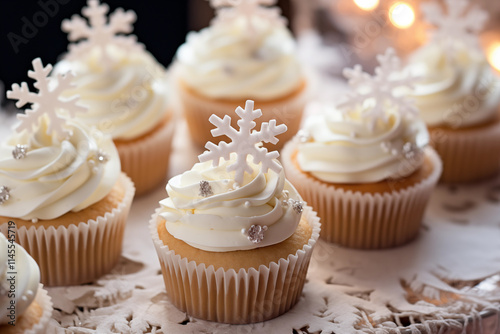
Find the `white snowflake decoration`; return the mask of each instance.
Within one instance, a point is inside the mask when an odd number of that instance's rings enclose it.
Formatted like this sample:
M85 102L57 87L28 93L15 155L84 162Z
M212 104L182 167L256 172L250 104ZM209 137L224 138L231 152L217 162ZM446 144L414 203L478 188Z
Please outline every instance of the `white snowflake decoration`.
M237 156L237 161L226 168L228 172L235 171L235 182L242 185L245 172L251 173L253 171L247 162L247 156L251 155L255 164L262 163L262 171L266 172L270 169L278 173L283 169L274 159L280 157L277 151L268 152L266 148L255 145L263 141L275 144L279 141L275 136L285 132L287 128L285 124L276 125L276 120L272 120L262 123L260 131L252 130L257 124L253 121L263 115L260 109L254 110L254 101L246 100L245 109L238 107L235 111L240 118L237 122L239 128L239 132L231 126L231 117L227 115L222 119L213 114L208 120L217 128L210 131L214 137L224 135L228 136L231 140L229 144L223 141L216 145L209 141L205 146L208 150L199 156L200 163L212 160L214 166L218 166L221 158L227 161L230 159L230 154L234 152Z
M78 41L86 38L86 40L73 44L69 44L69 52L67 59L75 59L85 54L94 48L100 48L104 66L109 66L112 62L106 51L108 45L115 45L129 52L138 51L142 50L144 46L138 42L135 35L131 35L125 36L116 34L121 33L130 33L134 29L132 24L136 19L136 14L132 11L125 11L121 8L119 8L109 16L109 23L106 16L109 10L109 6L105 4L100 4L98 0L88 0L88 7L82 8L82 14L88 18L89 25L85 19L75 14L70 20L67 19L62 22L62 30L69 33L68 38L71 41Z
M438 28L433 31L432 38L434 42L439 43L452 55L456 48L456 41L460 41L464 43L466 47L479 48L478 34L483 28L488 18L488 14L478 6L470 6L469 0L445 0L447 11L447 16L443 11L441 7L438 3L429 2L421 4L421 8L427 21Z
M396 108L398 112L404 115L409 114L417 114L418 110L410 99L395 94L396 89L405 87L411 89L416 78L403 75L401 61L396 55L394 49L388 48L385 54L376 56L381 66L375 68L375 76L362 71L361 65L356 65L353 69L348 68L344 69L343 74L348 80L349 85L354 89L346 95L344 100L337 107L346 113L356 110L364 105L367 101L372 103L367 107L363 108L362 112L362 116L368 120L372 128L373 128L378 120L388 122L388 114L386 111L388 104Z
M18 132L25 130L32 132L34 127L38 124L41 116L45 114L50 119L47 131L48 135L53 132L62 138L71 133L65 129L66 119L58 113L60 109L65 110L70 116L74 117L77 112L84 112L88 109L77 104L78 95L64 100L60 98L61 93L74 85L71 82L73 78L72 74L68 73L64 75L59 74L54 78L48 77L53 67L49 64L44 67L40 58L37 58L32 61L34 71L28 71L28 76L36 80L34 87L38 89L38 93L30 92L29 88L26 82L22 82L20 87L17 83L12 85L12 90L7 91L7 97L11 99L17 99L16 106L19 108L28 103L32 103L31 109L27 109L25 114L18 114L17 117L21 123L14 128Z
M281 16L280 9L272 5L276 4L276 0L211 0L211 6L216 9L216 16L214 20L214 24L229 23L241 17L244 17L248 25L250 33L254 30L252 17L259 17L277 25L286 23L285 18Z

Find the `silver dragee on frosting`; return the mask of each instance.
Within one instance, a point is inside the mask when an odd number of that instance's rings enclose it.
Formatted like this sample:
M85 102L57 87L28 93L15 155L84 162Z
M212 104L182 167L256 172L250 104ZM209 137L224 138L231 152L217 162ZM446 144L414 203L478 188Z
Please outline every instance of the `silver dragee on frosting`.
M500 102L500 78L493 72L484 55L480 50L467 49L463 46L458 48L453 57L440 45L432 43L416 51L409 59L408 68L417 76L422 79L417 82L414 92L415 101L421 112L422 119L430 126L449 126L459 128L477 125L493 119L497 116Z
M276 25L269 21L258 17L252 17L254 21L252 34L249 34L246 19L242 17L227 24L217 24L203 29L199 32L192 32L188 34L186 42L179 49L176 55L176 63L175 67L176 75L190 87L207 97L216 98L238 99L252 97L256 99L272 99L284 96L299 88L304 77L297 55L295 41L285 25Z
M61 138L54 133L46 134L49 122L47 117L42 117L40 125L34 134L30 134L25 131L13 134L9 139L0 145L0 185L7 186L10 190L10 198L0 206L0 216L19 218L27 220L34 219L53 219L71 211L79 211L97 202L107 195L116 183L121 167L117 151L110 137L74 121L67 121L73 134L67 138ZM18 144L26 145L29 149L24 159L14 159L12 152ZM99 154L105 155L106 162L99 162Z
M21 246L16 243L10 243L2 233L0 233L0 324L6 324L12 320L9 316L11 311L7 308L11 305L11 301L15 301L15 313L16 319L20 317L33 301L36 295L40 281L40 272L38 266L34 260ZM15 261L16 282L14 292L9 294L11 287L8 278L11 274L7 273L13 271L8 267L13 262L7 260L13 258L7 255L10 254L14 257Z

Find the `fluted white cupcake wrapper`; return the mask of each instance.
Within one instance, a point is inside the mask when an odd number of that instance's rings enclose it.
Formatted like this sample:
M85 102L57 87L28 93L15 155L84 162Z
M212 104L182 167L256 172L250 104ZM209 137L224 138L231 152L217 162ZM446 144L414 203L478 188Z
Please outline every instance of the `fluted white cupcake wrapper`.
M27 330L24 334L44 334L55 333L55 329L51 328L48 328L50 319L51 319L53 311L53 306L51 298L48 294L46 290L44 289L42 284L40 284L36 295L34 301L42 308L43 312L39 320L31 329Z
M493 176L500 171L500 128L500 122L495 122L489 126L479 127L474 129L458 131L453 130L433 129L429 129L432 145L441 157L443 161L443 172L441 177L441 181L446 182L469 182L479 180Z
M425 154L431 161L433 169L429 176L416 184L406 188L382 193L366 193L347 191L316 179L299 170L292 160L292 155L296 151L297 141L291 141L285 145L281 157L287 178L293 184L305 201L317 211L322 223L321 238L349 248L374 249L388 248L404 244L417 236L428 201L442 171L442 163L436 152L431 147L425 148Z
M171 117L163 126L152 134L138 140L127 143L119 143L117 146L123 171L131 178L135 185L136 189L136 195L141 195L151 190L160 184L164 184L167 174L171 149L176 123L174 117Z
M77 225L72 224L67 227L63 226L51 226L47 228L33 223L29 228L22 226L16 228L16 240L35 260L39 266L41 275L41 282L48 286L75 285L90 282L109 272L118 261L121 253L124 231L135 190L134 186L129 177L122 172L119 179L125 190L124 196L120 203L110 212L85 222L81 222ZM7 235L8 223L0 225L1 232Z
M202 147L209 141L216 143L223 140L228 142L227 137L221 136L214 138L210 131L215 127L209 121L210 116L214 114L222 118L226 115L231 115L232 119L231 122L232 126L236 128L237 117L233 117L235 109L239 106L244 106L247 99L243 98L233 101L225 101L215 100L198 95L190 91L180 79L177 79L177 89L180 105L187 123L193 142ZM304 87L299 91L287 97L270 101L255 99L255 109L261 109L263 114L259 119L255 120L257 124L255 129L259 129L262 122L268 122L272 119L276 120L278 124L286 124L288 128L287 132L279 135L279 141L276 145L264 143L264 147L274 150L280 149L285 142L292 138L299 129L303 112L310 95L309 82L306 82Z
M261 265L258 269L250 268L247 272L244 268L237 271L233 269L225 270L221 268L215 270L213 265L207 266L203 263L198 263L182 258L161 241L158 234L157 223L159 209L154 213L150 222L150 231L160 262L167 292L171 301L176 307L194 317L207 320L225 323L240 324L259 322L276 317L284 313L296 304L301 294L313 248L319 236L320 228L319 219L314 211L309 207L305 207L303 213L313 230L309 241L297 252L268 265Z

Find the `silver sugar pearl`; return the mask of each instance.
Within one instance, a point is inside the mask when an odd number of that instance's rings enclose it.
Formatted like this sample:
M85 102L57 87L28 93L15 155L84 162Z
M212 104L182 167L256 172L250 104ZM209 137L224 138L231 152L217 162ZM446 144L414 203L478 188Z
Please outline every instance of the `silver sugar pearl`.
M310 141L311 140L311 136L307 131L303 130L299 130L297 133L297 137L301 143L305 143Z
M109 156L103 151L99 149L99 151L97 153L97 161L100 163L105 163L109 160Z
M10 199L10 188L9 188L6 186L1 186L0 189L0 205L1 205Z
M38 222L38 218L32 218L31 222L32 220L32 223L37 223Z
M245 201L244 205L246 208L250 208L251 206L251 202L249 201Z
M14 158L14 159L19 160L25 158L28 151L28 147L27 145L23 145L19 144L13 149L12 154Z
M247 232L246 230L247 237L251 242L255 244L260 243L264 238L264 234L266 230L267 232L268 227L264 225L252 225L248 230Z
M303 211L303 202L296 200L290 199L289 201L292 206L293 210L298 214L301 214Z
M199 191L199 195L203 197L208 197L213 195L213 191L211 186L209 182L205 180L201 180L199 184L200 188Z

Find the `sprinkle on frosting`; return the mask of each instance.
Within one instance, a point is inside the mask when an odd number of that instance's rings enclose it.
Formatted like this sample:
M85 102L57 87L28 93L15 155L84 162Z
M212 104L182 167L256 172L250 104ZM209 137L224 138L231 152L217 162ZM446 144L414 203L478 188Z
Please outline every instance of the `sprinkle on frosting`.
M268 229L268 227L264 225L265 226L259 225L251 225L251 227L247 230L249 231L242 230L243 234L246 234L248 239L253 243L256 244L262 242L264 239L264 234Z
M10 199L10 188L9 188L5 186L0 186L0 205L1 205L6 202L6 201Z
M106 15L109 10L109 6L105 4L100 4L98 0L87 0L88 7L84 7L82 11L83 15L88 18L88 22L80 16L75 15L69 20L64 20L62 24L63 31L68 32L68 39L71 41L78 41L83 38L87 39L74 44L69 44L69 53L66 57L70 60L74 60L86 54L95 49L100 51L102 58L102 63L107 69L113 60L108 56L107 48L111 45L115 46L128 52L141 50L145 47L138 42L135 35L131 35L125 36L116 34L123 33L129 33L134 29L132 24L136 19L136 14L132 11L125 11L121 8L119 8L109 16L109 23Z
M385 54L376 56L380 66L375 69L375 76L362 71L362 66L357 65L353 68L346 68L343 73L353 90L347 94L346 99L337 106L341 110L348 114L356 111L362 108L362 116L370 121L373 129L379 120L387 124L388 118L387 107L395 107L399 113L406 114L417 114L418 110L413 103L403 96L398 95L398 89L405 88L412 89L415 78L403 75L401 61L395 53L394 49L388 48ZM350 136L355 137L355 132Z
M213 192L212 187L211 187L209 182L205 180L201 180L203 181L200 181L200 190L199 192L200 196L204 197L208 197L213 195Z
M440 45L447 51L447 55L452 58L456 57L457 47L457 42L460 42L471 48L476 49L480 49L478 34L483 28L488 18L488 14L478 6L470 6L469 0L445 0L447 10L447 14L444 13L440 5L436 2L426 2L421 5L422 11L427 21L436 27L432 32L432 38L433 42Z
M17 116L21 123L15 128L18 132L27 131L33 133L35 127L40 121L40 117L45 114L50 118L50 123L47 131L51 133L54 132L63 137L70 135L69 131L65 129L66 121L64 117L57 114L61 108L70 115L74 117L77 112L84 112L88 109L77 104L78 97L75 96L65 100L60 98L61 93L72 86L73 75L70 73L63 75L59 74L54 78L47 77L52 69L52 65L48 65L44 67L40 58L37 58L32 61L34 71L28 71L28 76L36 80L34 87L38 89L38 93L30 92L26 82L22 82L20 87L17 83L12 85L12 90L7 91L7 97L13 99L17 99L16 106L19 108L28 103L32 104L31 109L27 109L25 114L18 114ZM55 88L49 88L55 84Z
M252 130L256 125L255 119L261 117L262 113L260 109L254 110L254 101L246 100L245 109L238 107L235 111L240 118L237 122L239 128L239 132L231 126L231 117L227 115L222 119L213 114L208 120L217 128L210 131L214 137L225 135L232 139L229 144L223 141L216 145L212 142L208 142L205 147L209 150L199 156L199 162L212 161L214 167L219 166L220 159L229 160L232 152L237 153L237 161L227 167L228 172L235 171L235 182L242 185L245 172L252 173L251 167L247 164L247 155L252 156L253 162L257 164L262 163L262 171L265 173L270 169L278 173L283 169L274 159L280 157L277 151L268 152L266 148L256 146L262 141L275 144L279 141L275 136L284 133L287 129L286 125L282 124L276 126L276 120L272 120L262 123L260 131Z
M28 150L28 145L17 144L13 150L12 153L14 159L19 160L25 158Z

